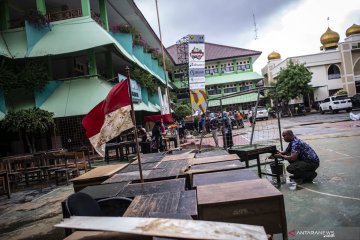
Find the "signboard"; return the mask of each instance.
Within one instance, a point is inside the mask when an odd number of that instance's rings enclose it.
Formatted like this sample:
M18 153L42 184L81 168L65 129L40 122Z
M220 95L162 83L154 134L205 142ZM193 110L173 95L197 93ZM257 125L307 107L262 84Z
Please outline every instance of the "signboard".
M134 102L141 102L142 100L141 86L134 80L130 79L131 92L132 98ZM126 78L126 77L120 74L118 74L118 80L119 82L124 80L125 82Z
M188 45L189 53L188 51L189 67L189 83L190 99L192 107L192 113L194 114L199 113L197 114L205 113L207 108L205 86L205 50L204 35L188 35Z

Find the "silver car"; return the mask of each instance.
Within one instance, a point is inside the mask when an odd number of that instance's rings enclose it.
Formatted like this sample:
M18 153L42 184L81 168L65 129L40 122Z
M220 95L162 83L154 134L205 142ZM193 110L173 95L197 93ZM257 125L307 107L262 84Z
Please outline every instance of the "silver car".
M261 106L258 106L257 109L256 119L263 119L268 120L269 113L268 112L266 108ZM253 110L254 112L254 107Z

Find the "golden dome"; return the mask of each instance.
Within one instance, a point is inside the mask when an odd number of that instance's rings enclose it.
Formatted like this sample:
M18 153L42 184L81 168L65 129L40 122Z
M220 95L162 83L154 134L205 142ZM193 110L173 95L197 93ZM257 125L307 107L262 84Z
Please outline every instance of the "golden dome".
M360 32L360 25L353 24L353 25L346 30L346 37L349 37L350 35L359 34Z
M338 33L333 31L328 27L327 31L321 36L320 40L323 45L323 46L326 50L328 48L337 47L338 45L338 44L340 37Z
M268 55L268 60L271 61L269 60L281 59L281 55L278 53L274 51L272 52Z

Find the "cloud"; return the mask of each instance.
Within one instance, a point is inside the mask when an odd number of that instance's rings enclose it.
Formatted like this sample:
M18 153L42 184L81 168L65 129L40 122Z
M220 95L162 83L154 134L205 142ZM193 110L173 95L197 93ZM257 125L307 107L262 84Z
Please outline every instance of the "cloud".
M216 1L212 0L158 0L163 41L165 46L173 45L182 37L188 34L205 34L205 40L208 42L261 51L261 55L254 65L255 71L260 72L267 62L267 55L274 50L280 53L283 60L287 57L318 53L321 45L320 37L326 30L328 26L327 17L330 17L329 24L332 29L340 34L340 41L344 41L346 29L354 23L360 24L360 0L342 0L341 4L336 0L295 0L291 1L275 0L255 0L251 1L237 0ZM156 15L155 0L135 0L135 2L155 31L158 32L158 28ZM253 12L255 16L258 30L258 40L255 39Z

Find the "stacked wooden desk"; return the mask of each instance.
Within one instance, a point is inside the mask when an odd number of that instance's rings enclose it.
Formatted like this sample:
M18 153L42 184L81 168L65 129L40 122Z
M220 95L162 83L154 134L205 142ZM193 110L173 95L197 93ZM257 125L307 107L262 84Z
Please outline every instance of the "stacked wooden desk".
M125 164L118 164L102 166L97 167L80 176L70 180L73 184L74 190L76 192L88 186L100 184L128 165L127 163Z

